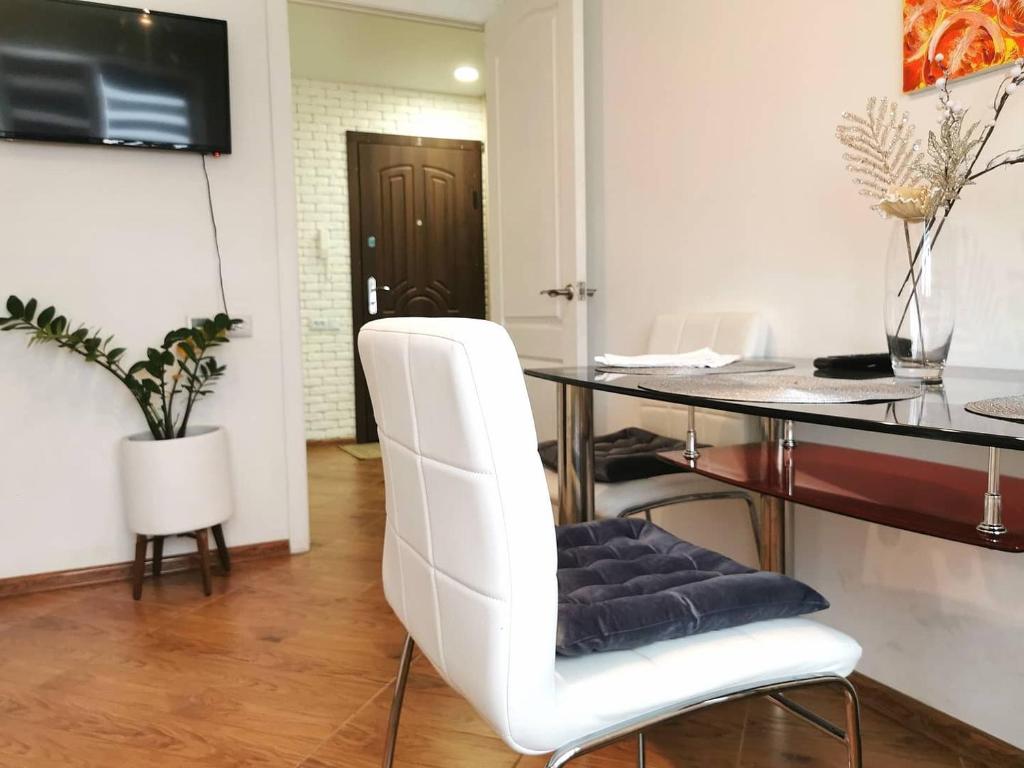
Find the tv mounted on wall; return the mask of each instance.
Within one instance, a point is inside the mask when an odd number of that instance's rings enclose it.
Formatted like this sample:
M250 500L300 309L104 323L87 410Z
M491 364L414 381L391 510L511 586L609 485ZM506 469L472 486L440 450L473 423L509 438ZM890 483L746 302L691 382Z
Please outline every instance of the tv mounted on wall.
M185 150L207 153L229 153L231 149L227 32L225 21L73 0L0 0L0 138L37 140Z

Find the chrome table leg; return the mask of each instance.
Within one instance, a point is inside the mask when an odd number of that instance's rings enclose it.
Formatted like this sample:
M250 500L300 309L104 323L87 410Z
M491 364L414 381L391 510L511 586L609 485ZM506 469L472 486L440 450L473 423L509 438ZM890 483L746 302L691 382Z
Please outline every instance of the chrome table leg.
M1000 536L1006 533L1007 529L1002 518L1000 483L1000 454L998 448L989 448L988 473L988 485L984 500L984 520L976 526L978 531L989 536Z
M689 406L687 410L688 418L688 426L686 444L683 454L684 458L694 462L700 455L697 444L695 417L695 407Z
M385 751L382 766L386 768L392 768L394 758L397 734L401 712L412 655L415 645L411 635L407 635L400 661L386 735Z
M586 522L594 519L594 445L593 422L593 391L585 387L567 386L565 401L566 423L564 427L567 447L565 480L560 487L565 493L564 501L560 499L560 524Z
M570 511L569 470L569 436L567 386L563 383L558 383L556 395L557 425L557 472L558 494L558 524L563 525L572 522Z
M646 768L645 740L645 737L643 732L637 732L637 768Z
M760 565L765 570L781 573L786 572L786 552L785 507L783 499L762 493L760 500ZM765 446L770 455L777 456L779 463L778 471L783 472L782 423L777 419L763 419L763 425Z
M795 447L796 443L794 435L794 425L792 419L787 419L784 423L784 427L782 439L782 445L784 448L791 449Z

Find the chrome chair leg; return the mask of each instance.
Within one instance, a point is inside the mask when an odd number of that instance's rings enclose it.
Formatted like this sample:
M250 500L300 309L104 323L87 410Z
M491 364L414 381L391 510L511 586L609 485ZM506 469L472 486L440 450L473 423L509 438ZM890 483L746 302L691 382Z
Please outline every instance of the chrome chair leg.
M637 746L638 750L637 755L637 768L645 768L646 764L645 747L645 736L642 731L637 733Z
M643 730L657 724L726 702L762 696L812 725L825 734L847 745L849 768L862 768L859 707L856 691L847 679L834 675L825 675L817 677L760 686L685 705L673 706L607 729L563 746L550 755L545 768L562 768L578 757L635 734L638 738L638 766L643 766ZM841 686L846 697L846 730L841 729L788 698L787 692L814 687L831 685Z
M411 635L407 635L400 661L398 674L395 683L395 687L386 736L385 750L382 764L383 768L392 768L394 758L398 727L412 655L415 645Z
M863 762L861 734L860 711L859 698L855 688L848 682L844 687L844 693L846 700L846 726L845 739L847 746L849 768L862 768Z
M652 510L671 505L714 500L742 500L746 504L750 518L752 532L755 540L755 548L760 558L762 534L759 511L752 497L745 491L722 491L684 494L660 500L652 504L646 504L628 508L620 512L618 516L623 518L642 513L645 519L650 523Z

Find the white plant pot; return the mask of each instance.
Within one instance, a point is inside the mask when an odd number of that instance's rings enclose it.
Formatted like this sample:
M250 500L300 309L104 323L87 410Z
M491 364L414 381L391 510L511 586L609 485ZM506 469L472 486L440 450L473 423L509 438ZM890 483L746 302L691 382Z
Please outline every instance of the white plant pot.
M204 529L223 522L232 516L234 508L228 441L225 430L220 427L196 427L189 430L185 438L157 441L147 432L123 438L121 448L123 493L129 527L133 533L149 536L162 536Z

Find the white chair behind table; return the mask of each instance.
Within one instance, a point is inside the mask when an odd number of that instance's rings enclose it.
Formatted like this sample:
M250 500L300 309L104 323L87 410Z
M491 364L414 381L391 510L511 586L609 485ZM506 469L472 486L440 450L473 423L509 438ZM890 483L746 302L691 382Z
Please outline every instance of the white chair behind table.
M555 536L526 388L513 344L502 327L482 320L405 318L374 321L360 331L359 349L378 425L384 466L387 516L382 570L386 599L409 633L400 665L384 757L384 768L390 768L405 684L414 645L513 750L527 755L554 752L547 765L554 768L581 754L661 721L707 705L714 699L758 694L780 696L781 690L808 685L840 684L848 697L847 743L855 766L859 747L856 694L845 678L859 659L860 648L852 639L822 624L803 618L776 620L654 644L641 649L569 658L556 656L557 592Z
M740 312L720 312L716 313L666 314L656 315L645 352L653 354L683 352L709 347L717 352L745 357L764 357L767 351L767 326L758 314ZM729 485L692 473L678 473L615 483L595 483L595 515L599 519L643 513L649 519L652 510L676 504L703 501L740 501L746 504L756 542L759 535L758 519L753 499L745 492ZM696 415L696 431L701 444L720 445L749 442L758 439L757 427L753 419L735 414L697 410ZM639 426L651 432L684 440L688 426L687 409L675 405L645 402L639 409ZM557 474L548 468L546 478L551 501L557 503L558 493Z

